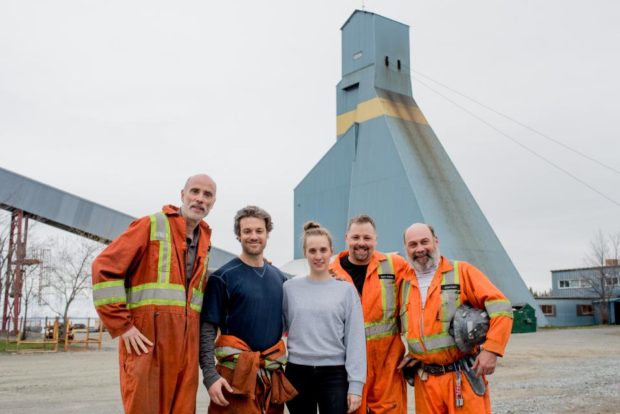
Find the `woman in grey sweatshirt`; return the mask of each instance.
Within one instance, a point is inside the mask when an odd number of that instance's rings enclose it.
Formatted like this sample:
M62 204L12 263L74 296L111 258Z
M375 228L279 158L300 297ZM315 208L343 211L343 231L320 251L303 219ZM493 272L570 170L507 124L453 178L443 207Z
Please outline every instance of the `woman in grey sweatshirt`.
M286 368L286 376L300 394L286 404L291 414L316 413L317 405L321 414L341 414L354 412L360 405L363 385L366 377L366 354L363 315L359 296L353 284L334 279L328 271L330 257L333 253L331 234L316 222L308 222L304 227L303 249L310 268L309 276L291 279L284 284L283 311L288 337L289 362Z

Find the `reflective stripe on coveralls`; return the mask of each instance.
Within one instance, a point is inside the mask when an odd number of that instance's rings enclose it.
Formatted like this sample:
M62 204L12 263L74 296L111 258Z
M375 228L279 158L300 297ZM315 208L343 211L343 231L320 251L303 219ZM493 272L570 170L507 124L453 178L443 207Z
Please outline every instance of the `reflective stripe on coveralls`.
M376 339L398 334L398 326L394 311L396 303L396 293L395 276L392 255L387 254L385 260L379 261L377 271L381 288L381 299L383 312L383 316L382 320L374 322L369 322L365 323L365 335L367 340ZM387 265L388 272L384 273L383 269ZM387 278L382 278L383 275L387 275Z
M215 347L215 354L218 364L234 370L236 366L239 356L244 350L229 346ZM264 368L270 371L277 370L287 363L287 358L285 354L275 359L264 359Z
M419 354L440 352L446 349L452 348L456 348L456 343L453 337L449 333L450 324L456 312L456 310L461 304L458 265L458 261L453 261L453 271L445 272L442 274L441 293L441 305L440 318L442 326L441 333L422 337L421 341L417 339L407 339L411 351L415 354ZM408 302L411 287L408 282L402 292L402 299L408 300L402 303L405 307ZM404 323L408 324L408 315L405 313Z
M172 249L171 240L170 225L167 217L162 211L150 216L150 241L159 241L159 250L157 270L157 282L142 284L126 289L123 281L110 281L94 284L93 289L93 295L95 306L97 307L113 303L126 303L128 310L148 305L173 306L186 307L186 291L184 285L168 283L170 279L171 253ZM203 291L192 287L192 297L190 301L190 308L199 313L202 307L203 297ZM199 287L202 287L207 271L208 255L201 276Z
M509 300L490 300L485 302L485 308L488 314L489 314L489 318L500 316L506 316L513 319L513 313L512 306Z

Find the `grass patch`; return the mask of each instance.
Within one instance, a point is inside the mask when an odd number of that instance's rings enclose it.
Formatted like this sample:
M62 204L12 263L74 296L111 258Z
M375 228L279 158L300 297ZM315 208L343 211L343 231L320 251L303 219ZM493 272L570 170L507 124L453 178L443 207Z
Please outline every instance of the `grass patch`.
M38 344L30 343L23 343L19 345L19 351L28 350L52 350L55 345L51 343L44 344L42 343ZM6 340L0 340L0 352L18 352L17 344L15 341L11 341L7 342Z

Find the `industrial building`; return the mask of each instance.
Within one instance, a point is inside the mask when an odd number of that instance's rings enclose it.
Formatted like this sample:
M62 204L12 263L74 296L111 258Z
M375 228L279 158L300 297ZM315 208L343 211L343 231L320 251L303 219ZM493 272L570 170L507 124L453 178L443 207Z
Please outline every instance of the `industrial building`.
M0 281L0 294L3 309L1 331L8 331L10 326L15 331L20 313L20 300L22 293L24 267L33 264L35 259L26 257L28 234L28 220L35 220L66 231L103 243L108 244L124 231L135 218L126 214L7 170L0 167L0 208L11 212L8 253L6 267L0 270L4 274ZM210 252L209 270L213 271L236 256L219 248L213 247Z
M552 285L549 296L539 297L535 300L551 326L578 326L599 324L603 323L620 324L620 267L616 261L607 261L606 266L598 267L591 267L551 271ZM604 294L607 299L606 301L601 300ZM607 311L606 319L604 313L605 307ZM603 293L603 282L605 284Z
M442 253L449 258L468 261L476 265L515 303L528 303L537 311L538 326L546 326L546 320L499 240L412 96L409 36L409 26L368 11L356 10L342 26L342 78L336 87L337 107L337 137L332 147L296 187L294 193L294 240L300 240L303 224L309 220L317 220L335 235L335 251L345 248L343 237L349 218L362 213L373 217L377 225L379 251L403 251L403 232L411 223L422 222L433 224L439 239ZM301 247L295 245L295 260L283 267L285 271L295 274L305 273Z

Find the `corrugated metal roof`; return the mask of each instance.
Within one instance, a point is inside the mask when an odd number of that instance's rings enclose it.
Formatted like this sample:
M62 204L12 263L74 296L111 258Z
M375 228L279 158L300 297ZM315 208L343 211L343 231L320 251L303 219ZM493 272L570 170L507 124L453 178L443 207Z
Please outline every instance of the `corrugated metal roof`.
M28 217L66 231L104 243L109 243L124 231L135 218L129 215L64 191L5 169L0 167L0 208L11 211L16 209L23 210ZM216 247L212 247L209 262L210 269L217 269L236 256Z

